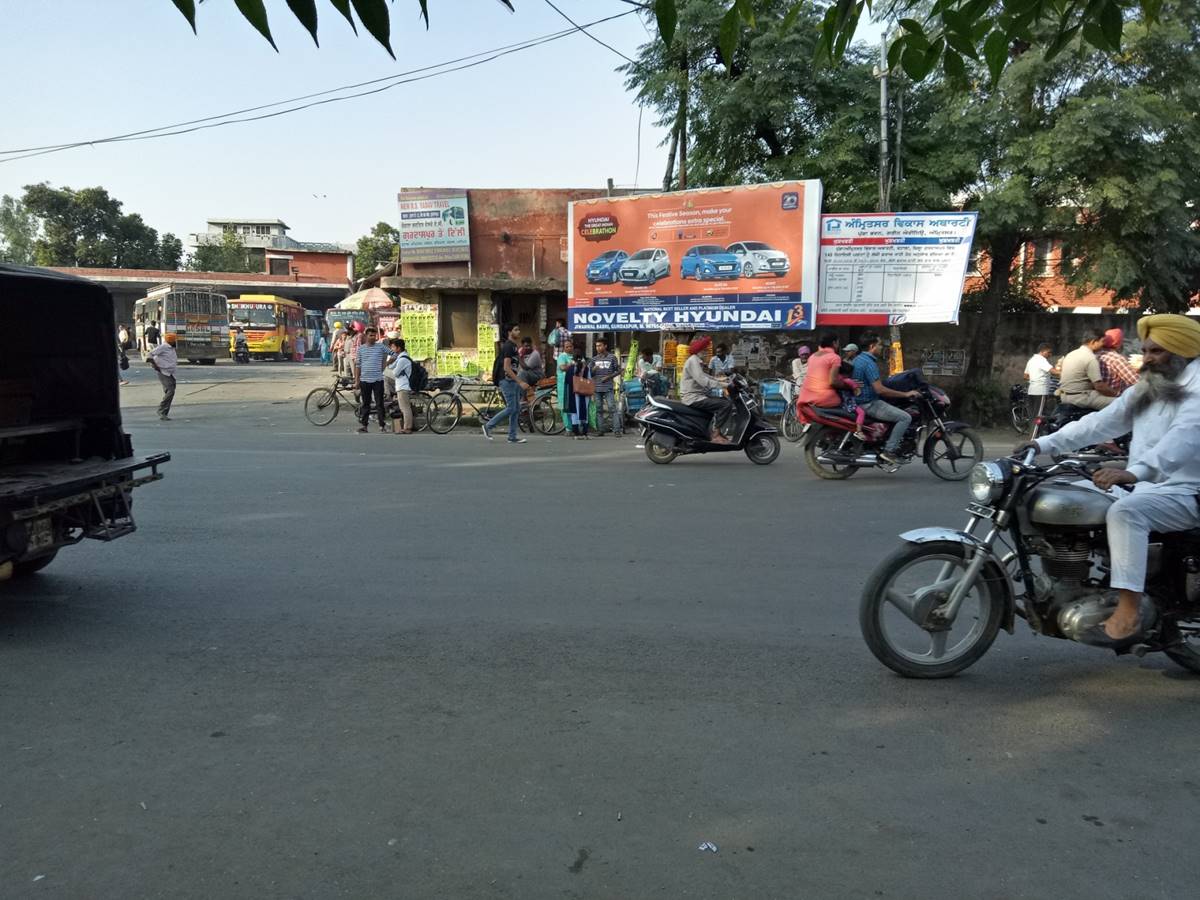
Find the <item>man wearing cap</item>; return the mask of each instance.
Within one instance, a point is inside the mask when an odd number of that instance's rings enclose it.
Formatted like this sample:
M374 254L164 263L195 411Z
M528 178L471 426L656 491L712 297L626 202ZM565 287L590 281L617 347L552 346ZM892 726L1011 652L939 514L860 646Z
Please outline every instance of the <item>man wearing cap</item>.
M860 349L858 345L854 343L847 343L842 349L842 357L847 362L852 363L859 354L860 353Z
M1092 477L1096 486L1107 491L1117 485L1132 485L1132 493L1122 494L1107 512L1107 529L1111 566L1110 586L1118 591L1118 605L1111 617L1079 638L1085 643L1122 650L1138 643L1151 623L1143 620L1140 607L1145 578L1150 533L1181 531L1200 527L1200 358L1200 324L1187 316L1164 314L1142 318L1136 327L1143 342L1143 361L1140 382L1098 413L1073 422L1056 433L1018 447L1019 452L1032 448L1039 452L1062 453L1132 432L1128 466L1124 470L1103 468Z
M721 433L723 427L732 409L732 403L727 397L712 397L709 392L713 388L725 388L727 380L710 376L704 370L703 363L699 354L711 344L711 337L703 336L692 341L689 347L690 354L685 363L680 386L680 397L682 402L690 406L713 415L711 440L716 443L729 443L728 439Z

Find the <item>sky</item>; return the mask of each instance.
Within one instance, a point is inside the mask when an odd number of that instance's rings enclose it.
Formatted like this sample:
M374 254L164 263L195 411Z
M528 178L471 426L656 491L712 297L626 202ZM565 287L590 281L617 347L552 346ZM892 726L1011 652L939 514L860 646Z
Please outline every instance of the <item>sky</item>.
M0 164L0 194L19 196L24 185L43 181L75 188L100 185L156 229L183 237L203 230L208 217L282 218L298 240L352 242L379 221L397 220L396 193L400 187L603 187L609 177L621 186L660 184L667 154L651 111L640 114L616 67L624 60L580 33L472 68L361 97L260 121L152 140L89 146ZM237 13L232 0L208 0L197 5L197 36L169 0L0 0L0 77L6 87L0 105L0 151L95 139L205 117L392 75L570 28L544 0L515 0L515 15L496 0L430 0L430 29L418 20L416 0L395 0L392 10L394 60L360 28L358 38L327 0L318 0L320 49L280 0L265 0L279 54ZM650 36L637 14L589 29L628 57ZM630 9L622 0L554 0L580 24Z

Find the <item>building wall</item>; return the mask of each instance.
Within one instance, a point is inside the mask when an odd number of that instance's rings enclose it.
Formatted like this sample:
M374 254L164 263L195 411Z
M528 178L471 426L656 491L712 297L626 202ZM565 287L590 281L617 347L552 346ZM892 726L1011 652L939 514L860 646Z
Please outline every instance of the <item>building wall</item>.
M604 190L558 189L471 189L467 191L471 254L471 263L402 263L401 274L406 277L487 277L505 274L515 278L553 278L565 281L567 273L566 252L567 206L570 201L605 196Z
M273 250L267 249L265 253L263 273L269 272L269 263L267 259L271 257L292 257L289 261L289 270L294 267L300 270L295 279L306 280L349 283L352 276L352 255L347 253L316 252L293 250Z
M1022 279L1030 294L1049 308L1064 308L1110 309L1117 306L1113 292L1105 289L1089 288L1081 292L1068 282L1065 272L1070 266L1070 258L1064 255L1064 241L1049 238L1045 243L1039 242L1026 243L1014 264L1012 280ZM986 287L986 277L990 268L988 257L981 253L977 258L977 271L968 273L964 286L964 294L979 291Z

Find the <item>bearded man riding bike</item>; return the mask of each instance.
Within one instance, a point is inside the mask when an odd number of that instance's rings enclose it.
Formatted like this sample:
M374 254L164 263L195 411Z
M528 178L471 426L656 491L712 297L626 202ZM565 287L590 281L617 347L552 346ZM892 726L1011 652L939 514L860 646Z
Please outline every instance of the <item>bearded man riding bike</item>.
M1140 381L1104 409L1067 425L1056 433L1019 446L1018 453L1033 449L1039 452L1061 453L1133 432L1126 469L1100 469L1093 477L1094 484L1105 491L1117 485L1132 485L1132 492L1113 503L1106 516L1112 587L1118 590L1118 605L1110 618L1079 639L1085 643L1120 650L1136 644L1149 623L1141 621L1141 598L1144 591L1150 532L1182 531L1200 527L1200 324L1187 316L1164 314L1143 317L1136 326L1144 347Z

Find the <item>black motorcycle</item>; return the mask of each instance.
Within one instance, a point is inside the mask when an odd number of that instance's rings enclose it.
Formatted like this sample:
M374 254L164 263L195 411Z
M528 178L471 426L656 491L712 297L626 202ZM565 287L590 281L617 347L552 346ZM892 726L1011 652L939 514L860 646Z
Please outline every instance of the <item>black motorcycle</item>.
M944 678L966 669L985 654L1001 627L1012 634L1017 616L1043 636L1074 640L1112 615L1118 596L1111 586L1105 515L1116 497L1079 482L1096 468L1073 458L1046 468L1035 466L1033 450L1022 457L982 463L974 467L970 480L969 521L965 529L922 528L900 535L904 543L876 568L863 591L860 608L860 626L867 645L882 663L905 677ZM1200 528L1189 532L1151 535L1141 622L1151 623L1141 642L1124 651L1140 656L1159 651L1190 671L1200 671ZM987 523L983 537L975 533L980 523Z
M729 443L722 443L711 440L712 414L682 403L651 395L646 398L647 404L635 415L634 420L641 429L645 453L652 462L660 464L670 463L679 455L718 452L743 451L752 462L767 466L779 456L781 447L777 430L762 417L750 384L742 375L734 374L730 380L728 392L734 406L727 426Z
M1078 420L1096 411L1089 408L1062 403L1049 415L1039 416L1034 419L1031 439L1054 434L1066 425ZM1127 457L1131 435L1125 435L1108 444L1089 446L1070 453L1068 457L1086 462L1103 462L1120 461ZM1067 459L1068 455L1054 455L1055 462Z
M235 363L246 364L250 362L251 357L247 342L243 339L235 343L234 358Z

